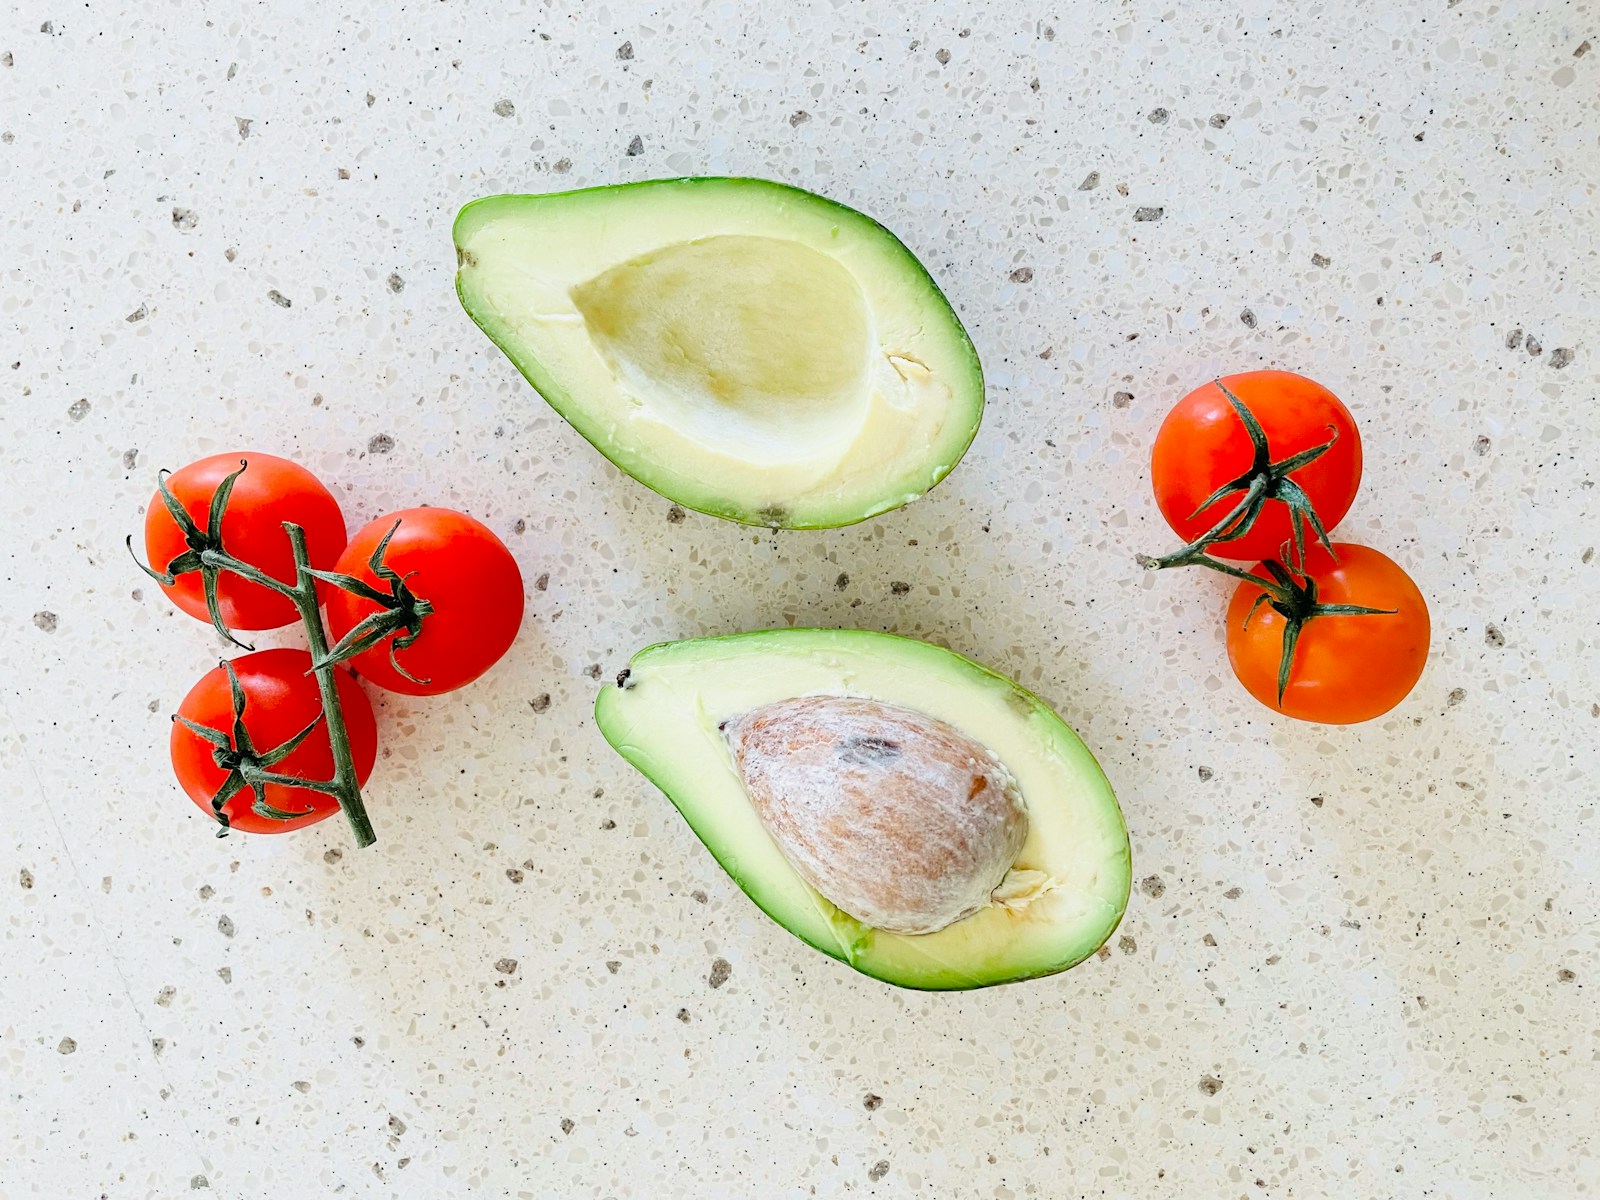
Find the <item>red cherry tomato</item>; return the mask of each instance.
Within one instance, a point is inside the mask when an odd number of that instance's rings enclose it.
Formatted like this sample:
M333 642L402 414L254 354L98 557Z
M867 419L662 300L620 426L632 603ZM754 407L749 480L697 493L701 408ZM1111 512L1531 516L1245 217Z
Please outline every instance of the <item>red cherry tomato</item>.
M310 565L324 570L332 566L345 544L346 527L337 500L310 472L288 460L261 453L218 454L187 465L167 478L166 485L201 530L207 529L210 503L218 485L244 461L249 465L238 477L221 523L221 538L225 551L289 585L295 582L294 554L282 524L287 520L304 528ZM270 630L297 620L298 613L291 599L224 571L218 577L218 604L225 624L235 630ZM172 561L189 549L183 530L173 518L158 491L148 506L145 523L146 555L152 569L164 572ZM200 572L181 574L173 584L161 587L179 608L200 620L209 621Z
M1346 515L1358 488L1363 467L1360 437L1349 411L1330 391L1307 378L1285 371L1261 370L1225 377L1219 382L1251 411L1265 434L1273 463L1337 438L1319 458L1291 472L1288 477L1302 488L1328 532ZM1254 465L1254 449L1247 428L1215 380L1190 392L1169 412L1156 437L1152 455L1152 475L1157 503L1170 528L1188 544L1218 524L1239 502L1243 493L1234 491L1201 509L1205 500L1224 485L1244 476ZM1211 545L1210 552L1220 557L1247 560L1275 557L1291 537L1290 510L1281 500L1269 499L1254 526L1244 536ZM1302 527L1307 544L1316 534Z
M394 530L384 553L383 564L403 579L406 589L433 610L420 618L420 633L409 646L393 651L396 660L415 680L396 670L389 657L395 638L389 637L349 660L358 673L380 687L405 694L430 695L454 690L478 678L506 653L519 630L524 608L523 582L517 563L500 539L483 524L464 514L441 508L415 508L380 517L357 532L334 568L389 595L394 587L371 568L370 559L384 537ZM381 607L370 599L331 587L326 600L330 636L336 641Z
M303 650L283 648L250 653L231 661L246 699L242 720L258 756L292 739L323 711L317 681L309 672L312 658ZM264 788L267 804L282 811L308 813L290 820L276 820L251 811L256 796L246 787L226 803L223 808L232 828L252 833L281 833L315 823L340 810L336 799L325 793L270 784ZM208 817L213 816L212 799L228 779L231 771L216 761L216 745L174 720L170 738L171 759L180 785ZM340 668L336 683L359 783L366 782L376 756L376 727L371 704L352 674ZM233 738L234 712L227 670L219 665L200 679L185 697L178 710L182 718L224 733L233 751L240 749ZM335 770L330 739L324 722L281 761L266 768L276 773L318 780L331 778Z
M1389 711L1410 692L1422 673L1429 651L1430 619L1425 599L1409 575L1386 555L1362 545L1334 543L1337 561L1320 546L1307 548L1305 572L1315 582L1319 604L1350 605L1395 611L1369 615L1316 615L1305 620L1294 651L1287 686L1279 703L1278 686L1287 616L1269 602L1256 603L1266 590L1243 582L1234 593L1227 615L1226 647L1235 676L1256 699L1276 711L1307 721L1342 725L1368 720ZM1268 579L1266 567L1258 565L1252 573Z

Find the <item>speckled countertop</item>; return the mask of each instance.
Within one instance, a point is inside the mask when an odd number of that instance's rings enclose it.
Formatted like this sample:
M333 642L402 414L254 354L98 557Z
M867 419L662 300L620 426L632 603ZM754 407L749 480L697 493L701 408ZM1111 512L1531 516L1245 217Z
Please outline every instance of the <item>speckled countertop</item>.
M1600 1191L1594 1115L1600 1104L1600 670L1597 665L1600 421L1600 20L1581 1L1274 4L627 3L191 5L20 0L0 23L0 515L0 791L0 1196L11 1197L1104 1197L1557 1197ZM883 219L923 256L972 330L990 376L990 413L964 465L928 499L854 529L775 537L679 511L611 469L537 399L456 305L449 222L471 197L699 172L760 174L818 189ZM658 794L608 751L588 718L597 683L653 640L796 622L890 629L939 640L1015 676L1053 702L1099 754L1125 805L1139 880L1124 925L1101 957L1048 982L928 997L883 987L813 953L757 913ZM382 759L368 790L380 844L357 853L339 820L283 839L218 839L168 778L167 715L219 646L143 581L124 553L159 468L241 445L295 456L333 484L354 524L418 500L464 507L505 535L530 581L530 618L510 660L470 691L433 702L381 697ZM1221 657L1222 580L1140 576L1132 555L1169 544L1142 475L1151 434L1175 397L1218 371L1289 366L1333 386L1364 427L1368 481L1344 530L1404 562L1434 602L1435 654L1414 696L1385 720L1337 731L1276 720L1241 694Z

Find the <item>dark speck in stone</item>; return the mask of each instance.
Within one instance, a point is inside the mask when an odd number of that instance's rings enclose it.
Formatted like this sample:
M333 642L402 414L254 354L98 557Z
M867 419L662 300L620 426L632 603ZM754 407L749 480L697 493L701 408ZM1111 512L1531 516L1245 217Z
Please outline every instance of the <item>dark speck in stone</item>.
M1325 800L1323 796L1319 795L1318 796L1314 796L1309 800L1314 807L1320 808L1324 806Z
M837 577L834 583L835 590L842 591L848 587L850 581L850 577L847 573L841 572Z
M575 1122L570 1118L563 1118L560 1123L560 1128L564 1134L571 1134L576 1128Z
M1223 1082L1218 1078L1211 1075L1204 1075L1198 1085L1201 1092L1208 1096L1214 1096L1223 1088Z
M1209 118L1208 123L1212 128L1221 129L1225 127L1229 122L1231 118L1231 114L1216 113Z
M1563 369L1572 361L1573 352L1570 348L1560 347L1553 350L1548 361L1550 367L1554 369Z
M365 94L365 105L370 108L375 104L376 97L370 92Z
M1503 647L1506 643L1506 638L1497 624L1489 623L1485 628L1485 643L1492 647Z
M684 523L686 516L686 512L680 505L674 504L669 507L666 517L667 522L675 525Z
M1141 883L1141 890L1148 896L1154 899L1160 898L1164 893L1166 889L1165 883L1159 875L1152 874L1144 879Z
M1147 113L1147 119L1151 124L1162 125L1168 123L1170 116L1169 110L1163 107L1158 107Z
M395 439L387 433L378 433L369 438L367 449L368 453L374 455L386 455L392 452L396 444Z
M405 283L402 277L396 272L391 272L387 279L387 285L390 291L397 294L403 291L405 287Z
M1487 454L1490 448L1491 444L1490 438L1486 435L1480 435L1474 440L1473 449L1478 456L1483 456Z
M1112 401L1113 407L1121 409L1129 407L1134 399L1134 395L1126 391L1119 391L1114 393Z
M1452 707L1459 704L1465 700L1467 693L1464 688L1458 687L1451 690L1447 697L1446 705Z
M622 963L618 960L607 960L605 965L608 972L613 975L618 974Z
M875 1111L882 1105L883 1101L881 1097L872 1093L867 1093L863 1099L863 1106L868 1111Z
M1118 940L1118 949L1125 954L1134 954L1137 950L1137 945L1136 941L1132 936L1124 934Z
M1247 308L1241 311L1239 319L1247 328L1253 329L1256 328L1258 323L1256 315L1251 309Z
M253 119L249 119L240 117L236 117L236 125L239 137L242 139L248 138L251 134L251 128L254 122Z
M726 959L719 957L712 964L708 979L709 986L713 989L717 989L723 986L731 976L732 966Z
M137 449L129 449L122 454L122 463L125 469L131 470L136 466L138 455Z
M549 585L550 579L549 573L541 573L536 579L534 585L536 590L542 592L546 591Z
M1508 333L1505 340L1505 345L1507 349L1517 349L1521 344L1524 336L1522 328L1516 328Z
M909 593L911 586L908 582L900 581L892 581L890 587L891 593L897 596L903 596Z
M1086 191L1093 190L1099 186L1101 176L1098 171L1091 171L1085 177L1079 185L1077 190L1082 191Z
M706 892L700 889L695 889L690 894L692 899L701 904L708 904L708 896Z
M267 294L268 298L276 305L286 309L292 307L292 300L284 295L276 289L270 289Z
M55 613L46 610L42 610L34 613L32 619L35 626L43 632L48 633L54 632L58 628L59 619Z
M1331 263L1331 258L1320 253L1313 253L1311 260L1313 265L1319 268L1327 268Z
M147 305L142 303L139 308L128 314L125 318L126 323L137 323L147 319L149 312Z
M509 881L514 884L521 884L524 880L525 876L523 871L515 867L505 869L505 874Z
M1133 219L1137 222L1151 222L1161 219L1164 214L1164 207L1158 206L1143 206L1135 210Z
M542 694L530 701L530 705L533 711L537 714L544 713L551 707L552 699L551 694L547 692Z
M82 420L90 410L90 403L87 398L80 398L68 406L67 413L70 419L74 421Z
M20 869L19 876L19 883L21 888L25 890L31 890L34 886L34 877L32 873L28 868L25 867Z
M690 1022L691 1018L689 1011L685 1008L680 1008L676 1014L677 1019L681 1022L686 1024Z
M1233 886L1223 893L1224 897L1231 900L1239 899L1243 894L1243 889L1237 886Z
M1021 284L1031 282L1034 274L1032 268L1024 266L1016 268L1010 272L1009 278L1012 282Z
M868 1177L870 1181L877 1182L883 1179L888 1173L890 1169L890 1163L886 1160L879 1160L868 1170Z
M1213 769L1208 766L1199 766L1197 769L1197 775L1201 782L1209 781L1214 775Z
M1540 357L1543 353L1543 348L1541 343L1537 339L1530 335L1524 340L1524 348L1527 354L1531 357Z
M493 104L493 112L498 116L505 118L512 117L515 113L515 107L512 101L508 99L502 99Z
M342 860L343 854L341 849L334 847L324 852L323 859L329 865L334 865Z
M635 135L630 141L626 149L626 155L630 157L638 156L642 154L644 149L644 144L640 135Z
M230 917L225 914L218 917L217 926L218 932L226 938L232 938L235 934L235 927L234 923Z
M1582 57L1588 53L1592 47L1590 41L1586 39L1580 43L1573 52L1573 57Z
M942 65L947 64L950 60L950 52L946 49L942 48L936 51L935 56L936 60Z
M585 669L585 673L589 678L597 680L601 677L603 670L599 663L594 663ZM625 686L625 676L619 675L617 682L619 687Z
M600 824L600 830L607 831L613 830L617 827L616 820L608 818Z
M1576 981L1576 973L1570 969L1563 968L1557 971L1556 977L1559 982L1568 983Z
M797 127L812 120L812 116L808 111L802 110L797 110L791 114L788 119L791 127Z
M510 958L501 958L495 962L494 966L496 971L502 974L509 975L515 974L518 968L518 963L516 959Z
M177 230L186 231L195 228L198 223L198 216L194 211L187 208L175 207L172 211L172 223Z

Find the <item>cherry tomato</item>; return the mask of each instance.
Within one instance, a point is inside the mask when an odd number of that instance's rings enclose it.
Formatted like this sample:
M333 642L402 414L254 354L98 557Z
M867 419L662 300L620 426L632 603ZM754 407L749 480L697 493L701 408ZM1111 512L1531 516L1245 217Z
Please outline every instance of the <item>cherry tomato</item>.
M519 630L524 608L523 580L515 559L494 532L468 515L441 508L413 508L381 517L356 532L334 570L360 580L387 596L396 593L395 580L384 576L389 572L403 579L407 596L399 597L402 606L414 599L431 608L409 628L401 628L348 661L358 673L379 687L411 695L432 695L457 689L479 677L506 653ZM330 635L336 642L381 608L373 599L330 587L326 601ZM382 560L386 574L374 571L370 559L392 529ZM413 629L421 630L409 645L399 646ZM397 661L414 679L394 669Z
M167 487L202 531L207 528L210 503L219 484L245 461L249 464L236 481L221 522L221 541L226 552L291 585L296 581L293 553L282 523L290 521L304 528L310 565L324 569L331 567L346 543L346 527L337 500L310 472L288 460L261 453L218 454L189 464L166 478ZM296 620L299 613L290 599L229 572L220 572L217 585L219 608L225 624L235 630L262 630L276 628ZM191 547L158 492L148 506L145 523L145 551L151 567L160 572ZM200 571L180 574L172 585L160 585L178 607L198 619L209 621Z
M317 681L309 672L312 659L304 650L284 648L253 652L231 661L245 698L243 722L256 755L264 755L295 737L323 712ZM278 810L306 814L290 820L273 819L251 811L256 797L246 786L222 806L232 829L253 833L280 833L310 825L339 811L338 801L327 793L269 784L264 789L267 803ZM230 768L217 762L218 747L175 719L170 736L170 755L179 783L198 807L213 817L212 799L230 778ZM228 671L219 665L200 679L185 697L178 710L181 717L224 734L232 751L240 749L233 736L234 712ZM371 704L352 674L339 668L336 683L358 780L365 783L376 757L376 728ZM326 724L318 724L306 739L281 760L265 768L273 772L310 779L331 779L335 768Z
M1347 514L1363 473L1360 436L1348 410L1330 391L1307 378L1285 371L1263 370L1224 377L1191 391L1169 412L1157 435L1152 454L1152 475L1157 503L1170 528L1188 544L1221 522L1245 494L1236 490L1201 508L1206 499L1223 486L1245 476L1255 464L1255 452L1247 427L1225 395L1224 387L1249 409L1265 434L1271 461L1276 464L1337 437L1323 455L1287 474L1301 488L1328 532ZM1211 545L1210 552L1224 558L1247 560L1274 557L1291 537L1290 510L1281 499L1267 499L1259 518L1246 535ZM1312 530L1301 527L1306 543L1316 538Z
M1299 719L1332 724L1348 724L1372 719L1390 710L1410 692L1422 673L1429 651L1430 617L1424 597L1406 572L1382 553L1361 545L1334 542L1337 561L1321 546L1307 548L1305 571L1315 585L1317 604L1357 606L1394 611L1371 615L1312 615L1303 622L1281 704L1277 698L1287 616L1270 602L1256 603L1266 590L1242 582L1232 597L1227 616L1226 647L1235 676L1256 699L1273 709ZM1264 564L1252 573L1268 579Z

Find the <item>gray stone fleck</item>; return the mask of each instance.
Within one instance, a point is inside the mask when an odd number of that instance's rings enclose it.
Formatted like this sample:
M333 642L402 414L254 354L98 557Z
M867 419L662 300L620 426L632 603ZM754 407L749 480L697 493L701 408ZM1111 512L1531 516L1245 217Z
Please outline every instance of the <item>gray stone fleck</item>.
M1543 346L1534 336L1530 335L1524 340L1524 348L1527 354L1531 357L1537 358L1543 354Z
M875 1111L882 1105L883 1101L881 1097L873 1093L867 1093L863 1099L863 1106L868 1111Z
M230 966L223 966L217 970L218 977L226 984L231 984L232 980L232 971Z
M367 453L374 455L387 455L395 449L396 441L392 436L386 433L379 433L370 436L367 446Z
M65 1055L69 1055L75 1053L77 1046L76 1040L68 1036L61 1039L57 1047L58 1053Z
M292 300L284 295L276 289L269 289L266 296L276 305L286 309L292 307Z
M1113 407L1120 409L1124 409L1129 407L1134 399L1134 395L1130 392L1126 391L1118 391L1114 393L1112 400Z
M391 272L387 278L387 285L390 291L397 294L403 291L405 287L405 282L398 272Z
M576 1128L575 1122L570 1118L563 1118L560 1123L560 1128L564 1134L571 1134Z
M1496 623L1488 623L1485 628L1485 643L1492 647L1503 647L1506 643L1506 639L1502 631Z
M311 1089L311 1083L306 1080L295 1080L291 1085L293 1089L303 1094L308 1094Z
M515 974L518 968L518 961L513 958L499 958L494 965L496 971L502 974L509 975Z
M890 1163L886 1160L879 1160L868 1170L868 1177L870 1181L877 1182L883 1179L888 1173L890 1169Z
M173 207L171 219L175 228L181 231L187 231L196 227L198 223L198 216L193 210L181 207Z
M1486 435L1480 435L1474 440L1473 447L1474 453L1479 456L1483 456L1487 454L1491 446L1491 439Z
M324 862L329 865L335 865L341 861L343 854L341 849L335 847L325 851L323 855Z
M500 99L493 106L493 112L498 116L505 118L512 117L515 113L515 107L512 101L508 99Z
M640 135L634 135L630 141L626 149L626 155L630 157L638 156L642 154L644 149L644 144Z
M1164 206L1143 206L1136 209L1133 219L1137 222L1149 222L1160 220L1164 215Z
M1016 268L1010 272L1009 277L1010 281L1018 284L1031 282L1034 276L1033 268L1024 266Z
M1158 107L1151 110L1147 113L1147 120L1152 124L1159 125L1163 125L1167 124L1170 118L1169 110L1164 107Z
M90 411L90 401L86 398L79 398L69 405L67 412L70 419L74 421L81 421Z
M388 1122L388 1126L392 1134L397 1137L402 1136L407 1132L407 1126L398 1116L390 1115Z
M1082 191L1086 191L1093 190L1098 187L1101 180L1099 171L1091 171L1085 177L1078 186L1077 190Z
M1592 47L1591 42L1585 38L1573 52L1573 57L1582 57L1588 53ZM7 65L10 65L8 61Z
M203 1174L197 1174L191 1177L190 1185L191 1190L199 1190L208 1189L210 1186L208 1178Z
M615 975L620 971L621 964L620 960L607 960L605 964L607 970L610 974Z
M1202 766L1197 767L1197 774L1200 781L1205 782L1214 777L1214 771L1210 766Z
M1118 938L1118 949L1125 954L1134 954L1137 950L1137 945L1136 941L1132 936L1124 934Z
M1236 886L1230 888L1223 893L1224 897L1231 900L1239 899L1243 894L1243 888Z
M903 596L909 593L911 586L908 582L902 581L892 581L890 587L892 594L896 596Z
M1207 120L1210 127L1217 129L1222 129L1228 124L1231 118L1231 114L1219 113L1215 113Z
M935 52L935 59L942 65L948 64L951 57L950 53L947 49L941 48Z
M1556 977L1559 982L1568 983L1576 980L1576 973L1570 969L1563 968L1557 971Z
M1522 328L1516 328L1508 333L1505 340L1505 345L1507 349L1517 349L1521 344L1524 336Z
M35 883L35 878L32 873L28 868L22 867L19 873L19 883L21 888L25 890L29 890L33 888Z
M627 61L634 59L634 49L630 41L625 41L616 49L616 58L620 61Z
M1548 363L1551 368L1559 370L1569 365L1573 358L1573 350L1564 346L1552 350Z
M724 958L718 957L713 962L708 979L709 986L713 989L718 989L726 983L732 972L731 964Z
M138 449L129 449L124 452L121 459L124 469L131 470L135 468L138 458Z
M1247 328L1253 329L1257 327L1258 321L1256 316L1251 309L1247 308L1241 311L1239 319Z
M1159 875L1152 874L1141 881L1141 889L1145 894L1154 899L1160 898L1166 890L1166 885Z
M220 934L226 938L232 938L235 934L235 926L230 916L223 915L218 917L217 928Z
M505 870L505 874L508 880L514 884L521 884L525 878L525 874L523 870L515 867L510 867Z
M41 610L34 613L32 619L34 625L40 630L47 633L53 632L58 628L59 620L56 614L47 610Z
M537 714L542 714L550 709L552 702L551 694L547 692L542 694L530 701L530 705L533 711Z
M1200 1091L1207 1096L1214 1096L1223 1088L1223 1082L1214 1075L1206 1075L1201 1078L1198 1086Z
M165 985L158 991L154 1002L159 1006L166 1007L170 1006L176 994L176 988L171 985Z
M251 130L254 120L240 117L236 117L236 126L240 139L247 139L251 134Z
M686 519L686 512L680 505L674 504L669 507L666 518L668 524L683 524Z
M1327 268L1331 263L1331 259L1327 256L1320 253L1313 253L1311 260L1314 266L1320 268Z
M1447 705L1452 707L1459 704L1465 700L1467 693L1465 689L1460 687L1456 687L1451 690L1448 695L1446 701Z
M149 314L147 305L142 302L139 307L124 318L127 323L137 323L146 319Z

